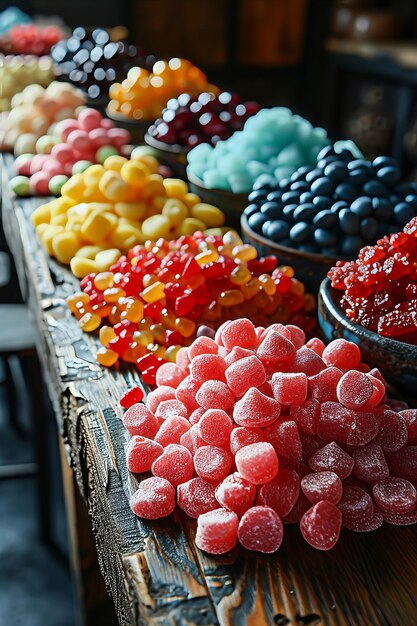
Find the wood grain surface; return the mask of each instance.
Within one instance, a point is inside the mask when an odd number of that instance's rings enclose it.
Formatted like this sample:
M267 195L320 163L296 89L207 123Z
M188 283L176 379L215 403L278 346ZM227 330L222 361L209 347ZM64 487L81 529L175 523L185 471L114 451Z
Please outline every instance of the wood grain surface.
M297 527L286 527L283 545L275 556L259 556L237 548L229 555L213 559L197 549L194 542L195 523L178 513L164 520L150 523L136 518L129 508L129 497L137 485L137 479L126 470L124 448L126 441L118 399L125 389L140 382L137 372L127 367L109 371L98 366L93 357L98 338L83 333L66 307L65 298L78 284L69 271L47 257L38 243L29 220L32 210L43 201L34 199L12 201L7 184L7 167L3 167L3 217L5 233L15 259L21 284L39 331L39 350L46 382L53 402L67 457L88 507L100 565L107 588L114 601L119 621L121 625L184 626L199 625L246 626L414 626L417 622L417 529L387 526L369 535L344 531L334 551L323 553L312 549L302 539Z

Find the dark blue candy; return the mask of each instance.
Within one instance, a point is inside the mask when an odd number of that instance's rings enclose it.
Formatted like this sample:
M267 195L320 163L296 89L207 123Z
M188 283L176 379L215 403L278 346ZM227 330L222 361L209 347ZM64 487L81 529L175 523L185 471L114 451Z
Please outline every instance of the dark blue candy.
M312 193L311 195L311 192L305 192L300 195L300 203L312 202L314 197Z
M281 200L282 194L283 193L279 190L274 190L276 191L271 191L267 196L267 201L270 201L277 202L280 204L282 204Z
M330 209L331 205L332 205L332 201L329 197L325 196L315 196L312 201L312 202L318 210L323 210Z
M285 178L284 178L279 181L279 189L281 189L283 191L288 191L290 187L290 180Z
M288 238L287 238L284 240L280 241L280 245L283 246L290 248L294 247L293 246L293 242Z
M353 160L353 156L350 150L346 148L345 148L339 152L338 153L338 157L344 161L347 162L349 162Z
M340 200L331 205L333 206L331 206L330 210L333 212L331 213L339 214L342 209L348 208L348 206L346 202L342 200Z
M415 194L408 194L405 199L405 201L409 204L415 209L417 210L417 195Z
M370 178L369 174L366 170L358 168L349 172L348 182L356 187L364 185Z
M395 189L396 193L400 194L404 196L405 196L409 194L417 194L417 182L411 181L407 182L404 182L397 185Z
M403 201L403 199L401 195L397 194L390 194L388 198L389 201L392 206L399 203L399 202Z
M263 174L256 179L253 185L253 191L261 189L266 190L271 190L275 188L278 182L274 176L266 174Z
M335 190L335 194L338 199L346 201L348 203L352 202L358 195L358 193L354 186L348 183L344 182L338 185Z
M294 211L298 208L298 204L287 204L283 209L283 219L284 219L291 222L293 221L293 217Z
M356 256L360 250L363 246L363 242L361 238L353 236L348 236L342 240L341 251L342 255L345 255L349 257Z
M251 203L255 203L259 204L265 200L268 194L267 190L255 190L250 193L248 197L248 201Z
M390 157L386 156L378 156L372 161L372 165L375 169L379 170L380 168L391 167L398 167L396 160Z
M265 202L261 207L260 211L270 219L279 219L282 215L282 207L280 203L274 202Z
M300 195L300 193L295 191L290 191L283 193L283 194L281 199L284 206L287 204L294 203L294 202L298 203Z
M314 232L314 238L316 243L321 247L325 247L326 248L336 246L338 239L337 230L328 230L321 228L317 228Z
M314 243L306 243L298 245L297 249L302 252L309 253L316 253L320 252L320 250L318 246Z
M296 191L300 193L309 190L309 186L307 182L305 181L297 181L292 183L290 187L292 191Z
M345 163L341 161L336 161L331 163L325 167L324 171L324 175L329 177L332 181L340 181L344 179L347 174L347 167Z
M383 183L388 186L394 185L401 180L401 172L399 168L391 166L381 167L377 172L377 178Z
M382 198L372 198L372 204L373 208L375 217L379 220L388 221L392 219L393 213L393 207L391 203L388 199Z
M350 170L361 169L365 169L371 171L371 165L368 161L361 159L354 159L347 164L347 168Z
M316 214L317 210L313 203L306 203L304 204L300 204L293 214L294 221L300 221L311 222Z
M338 216L330 210L323 210L316 214L313 220L313 225L319 228L323 228L328 229L332 228L336 226L338 222Z
M262 230L263 234L269 239L273 241L278 242L288 237L289 231L290 230L289 226L285 221L281 220L278 220L265 223Z
M332 145L330 145L321 149L317 156L317 160L321 160L331 155L335 155L335 151Z
M306 182L311 183L313 182L322 176L322 171L319 169L315 168L306 174Z
M394 208L394 222L398 225L403 226L411 220L416 214L414 208L406 202L399 202Z
M256 232L260 233L262 232L262 228L264 224L269 218L265 215L264 214L259 212L252 215L248 218L248 223L250 227L251 228Z
M378 231L378 221L374 217L370 217L362 220L360 224L360 229L359 231L362 238L367 242L373 242L377 239Z
M340 211L339 216L339 221L340 227L343 232L348 235L357 235L359 231L360 221L360 217L349 209L345 208Z
M330 195L334 191L335 185L331 179L327 177L321 177L311 183L311 192L317 195Z
M373 211L372 206L372 202L370 198L366 196L361 196L352 202L351 207L351 211L356 214L362 218L367 217L371 215Z
M252 215L258 212L259 210L258 206L254 203L253 203L251 204L250 204L245 208L244 213L248 219L251 215Z
M312 233L310 225L304 222L299 222L292 227L289 234L291 240L297 243L306 241L311 237Z
M386 187L380 182L376 180L370 180L364 184L363 190L366 195L371 196L384 197L388 197L389 193Z
M317 162L317 166L318 168L324 170L329 165L334 162L338 161L338 157L335 155L329 155L329 156L323 159L319 159Z

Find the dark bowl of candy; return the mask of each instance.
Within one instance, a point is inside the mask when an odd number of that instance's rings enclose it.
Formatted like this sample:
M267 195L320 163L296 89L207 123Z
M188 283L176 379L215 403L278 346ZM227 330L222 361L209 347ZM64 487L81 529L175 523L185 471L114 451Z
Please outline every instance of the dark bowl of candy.
M187 177L186 172L187 156L188 149L176 144L170 144L157 140L150 134L148 129L144 137L144 140L148 146L152 148L155 152L156 157L160 163L171 168L175 176L185 180Z
M187 172L189 183L190 191L198 195L201 199L201 201L216 206L221 209L226 216L226 222L227 226L239 227L242 213L247 203L247 194L238 194L230 191L219 189L212 189L205 187L203 182L197 177L189 172Z
M117 127L122 128L129 131L131 136L131 140L133 144L143 143L146 132L149 126L149 120L136 120L111 110L108 106L105 111L106 116L110 119L116 123Z
M342 338L355 343L360 347L363 361L371 367L377 367L382 373L388 382L403 392L408 397L415 396L415 390L417 386L417 345L399 341L390 337L382 336L349 319L343 310L341 304L341 292L332 287L330 279L326 277L321 284L318 301L318 317L320 326L326 338L330 341L337 338Z
M303 251L276 243L255 232L249 227L247 216L243 213L241 217L241 231L244 241L256 247L259 253L264 256L275 255L279 260L280 265L289 265L293 267L298 277L312 293L317 293L320 285L327 273L335 263L338 258L315 253Z

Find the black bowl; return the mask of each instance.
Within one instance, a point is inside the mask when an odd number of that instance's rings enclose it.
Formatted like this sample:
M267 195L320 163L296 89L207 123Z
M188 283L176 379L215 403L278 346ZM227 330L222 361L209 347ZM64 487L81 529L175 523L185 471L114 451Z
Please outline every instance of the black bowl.
M288 265L294 268L296 277L305 284L308 289L313 295L317 295L322 280L326 277L328 272L336 263L341 257L332 257L314 253L303 252L296 249L283 246L268 239L257 233L250 228L245 214L241 215L241 229L243 240L256 247L260 255L267 256L272 255L278 257L280 265Z
M190 190L201 198L202 201L213 205L222 210L226 217L226 224L239 229L241 215L244 209L247 205L247 193L237 194L230 191L218 189L210 189L204 186L204 183L196 176L187 172Z
M321 284L319 295L318 308L319 324L326 338L330 341L337 338L343 338L355 343L360 347L363 361L371 367L377 367L382 373L388 382L401 391L408 397L413 396L415 402L415 391L417 387L417 346L381 336L349 320L340 307L341 292L331 287L331 281L327 277Z
M145 143L156 151L156 157L160 163L171 168L174 174L179 178L186 180L187 178L186 170L188 149L179 145L173 145L167 144L154 138L147 132L144 137Z

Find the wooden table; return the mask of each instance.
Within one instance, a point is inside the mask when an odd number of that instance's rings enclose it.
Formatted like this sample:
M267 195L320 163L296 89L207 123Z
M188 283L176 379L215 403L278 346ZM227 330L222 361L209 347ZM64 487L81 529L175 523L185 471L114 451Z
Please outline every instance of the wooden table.
M297 527L286 527L284 544L274 556L255 555L241 549L219 558L211 558L197 549L194 543L195 524L177 514L153 524L135 518L129 507L129 497L137 484L126 468L124 450L126 439L118 403L121 393L130 385L138 383L138 373L132 369L104 370L95 363L94 354L97 338L83 334L67 309L65 299L78 284L69 271L47 257L38 243L29 220L31 210L42 202L36 199L12 201L7 184L7 170L3 170L3 218L7 239L14 256L23 290L39 330L39 352L48 389L54 405L67 459L89 512L101 570L109 592L113 598L120 625L183 626L200 625L273 626L411 626L417 623L417 529L387 526L369 535L343 531L341 540L333 551L324 553L311 549L302 539ZM72 528L73 537L78 531L76 519Z

